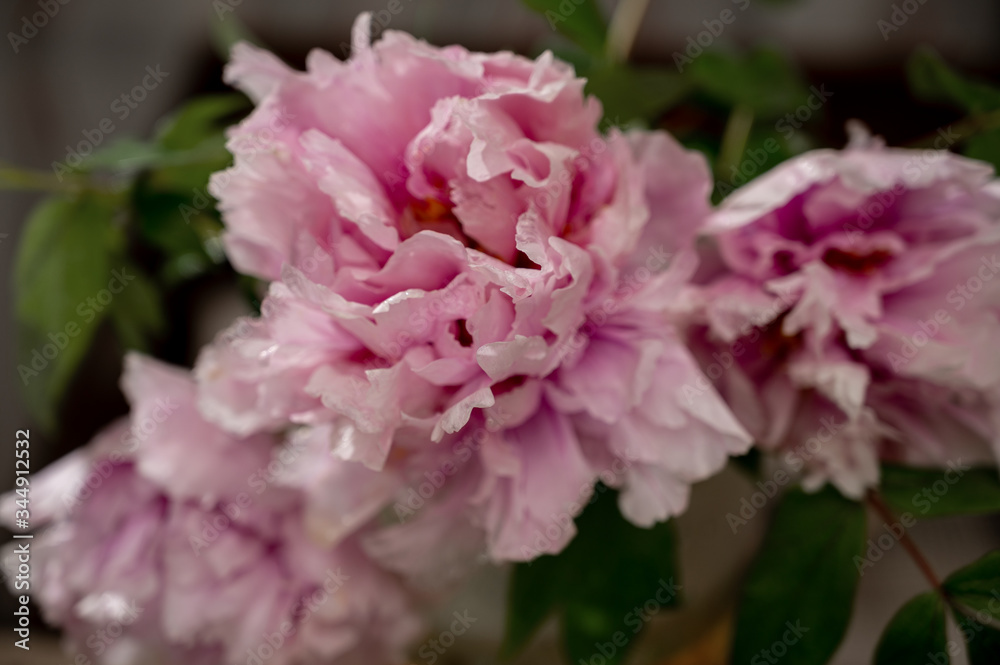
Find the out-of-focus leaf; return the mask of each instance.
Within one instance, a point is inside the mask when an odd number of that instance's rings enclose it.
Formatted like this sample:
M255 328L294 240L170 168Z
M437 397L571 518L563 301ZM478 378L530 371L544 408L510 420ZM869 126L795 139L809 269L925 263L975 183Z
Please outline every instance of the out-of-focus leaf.
M944 603L936 592L930 591L917 596L905 604L892 619L882 636L876 650L875 665L901 665L909 663L939 662L944 663L950 662L947 652L946 629L946 616ZM927 660L936 654L940 657L939 661Z
M199 275L220 262L221 257L214 256L207 251L206 242L221 233L221 225L216 216L213 199L206 194L190 197L171 192L162 192L151 188L146 181L141 181L136 187L133 197L133 206L138 228L144 239L162 252L165 260L159 279L168 286Z
M758 116L774 118L794 110L807 101L810 92L805 83L786 58L776 52L763 49L746 56L738 57L715 51L707 51L694 60L684 73L704 92L727 106L743 105L750 109Z
M605 66L586 71L588 80L587 91L600 99L603 105L605 121L615 125L623 125L635 120L652 121L683 98L691 89L689 80L673 71L660 68L635 68L627 66Z
M107 170L124 174L130 174L149 169L158 169L158 179L174 190L206 186L210 174L227 166L232 159L225 146L225 129L229 120L241 110L248 108L248 100L240 94L209 96L195 99L161 124L154 142L146 142L125 138L100 147L70 170L76 171Z
M163 164L150 173L150 184L158 190L179 193L192 200L207 196L208 183L211 175L228 167L232 161L232 156L226 151L224 138L221 134L217 137L206 139L199 147L185 153L197 152L199 159L186 165Z
M593 55L598 56L603 54L607 29L607 25L596 0L522 0L525 5L544 16L552 29L558 31Z
M964 154L970 158L982 160L991 164L1000 172L1000 129L996 129L974 136L968 139L965 145Z
M124 278L129 280L121 292L116 297L111 306L111 318L123 348L148 352L150 339L164 330L165 318L161 296L156 287L143 272L133 265L126 265L120 271Z
M764 173L793 155L785 139L771 130L756 127L751 131L739 163L729 165L726 173L716 173L716 200L720 200L736 189Z
M121 251L124 240L121 230L113 222L117 201L111 197L85 194L75 198L53 198L42 203L33 213L26 224L19 249L16 268L17 312L21 325L19 372L27 397L27 403L42 427L50 429L54 426L55 409L71 377L90 344L92 337L108 311L107 307L113 295L108 289L109 282L114 279L112 257Z
M907 73L911 88L917 97L926 101L954 103L972 114L1000 108L1000 89L992 85L967 78L953 70L936 52L929 48L921 48L914 53L908 64Z
M219 136L237 113L249 109L249 102L245 96L238 94L221 94L200 97L190 102L163 122L158 129L155 141L161 146L169 150L184 150L194 148L207 139Z
M236 3L218 2L213 2L214 16L210 23L211 29L210 39L213 47L220 58L225 61L229 60L232 48L236 43L243 42L259 45L260 41L239 17L235 9Z
M164 122L157 132L157 144L178 156L195 156L184 163L161 162L151 178L152 185L160 189L180 193L190 199L206 195L208 181L211 174L227 167L232 161L231 155L226 149L225 131L228 125L235 123L241 111L249 107L248 101L242 94L210 95L192 101Z
M83 171L97 169L109 169L121 172L141 170L169 157L169 153L158 146L128 138L123 138L100 148L84 159L77 169Z
M996 665L998 656L1000 652L1000 631L960 614L957 620L965 641L968 658L970 665ZM997 618L994 613L993 618Z
M844 499L834 488L828 487L813 495L797 489L788 492L777 509L763 545L745 583L737 619L731 661L734 665L759 661L764 650L770 651L778 644L783 644L789 661L802 665L823 665L833 655L846 630L859 577L853 558L863 554L866 522L864 507L859 503Z
M947 470L885 465L882 471L880 491L886 502L898 513L911 513L917 517L925 516L932 517L954 515L967 515L1000 512L1000 475L995 468L964 468L960 465Z
M990 604L1000 602L1000 550L996 550L985 555L973 563L957 571L948 577L943 584L944 588L954 600L974 610L997 614L990 608Z
M649 529L635 527L622 518L617 509L616 493L600 488L605 494L587 508L577 520L578 534L558 556L542 556L531 562L517 565L511 578L506 633L500 654L507 659L521 650L545 619L554 612L560 615L566 652L571 662L588 661L598 652L609 665L621 662L635 637L659 608L675 605L679 600L675 534L672 523L659 524Z

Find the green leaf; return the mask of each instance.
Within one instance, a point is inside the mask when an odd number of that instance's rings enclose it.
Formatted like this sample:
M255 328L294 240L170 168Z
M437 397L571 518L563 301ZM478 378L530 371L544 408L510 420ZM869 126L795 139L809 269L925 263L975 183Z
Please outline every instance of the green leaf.
M880 492L890 506L898 513L908 512L917 517L923 516L932 517L952 515L967 515L1000 512L1000 475L995 468L964 468L960 462L952 469L944 470L887 465L883 466Z
M593 55L598 56L603 55L607 26L596 0L521 0L529 8L545 16L551 28L558 31Z
M794 154L787 140L783 137L775 135L772 131L754 127L750 132L744 150L737 164L731 164L722 172L716 173L716 202L751 180L761 175Z
M131 171L138 171L149 167L168 157L168 153L158 146L128 138L124 138L100 148L84 159L75 170L82 171L97 169L108 169L122 172Z
M930 591L917 596L906 603L893 617L882 636L876 650L875 665L904 665L931 662L948 663L946 632L946 615L944 603L936 592ZM943 660L928 661L929 657L938 653Z
M970 137L966 142L964 152L967 157L984 161L993 165L996 170L1000 172L1000 129L985 132L981 134Z
M557 578L560 570L558 556L544 555L527 564L518 564L514 567L508 592L508 604L504 640L500 650L501 659L509 659L524 648L549 615L558 608L561 601L560 594L560 582Z
M127 265L120 272L131 279L112 303L110 314L123 349L133 349L148 352L150 339L164 330L166 319L160 294L155 285L145 274L133 265Z
M649 529L635 527L623 519L617 509L615 493L599 485L600 498L588 507L577 520L578 534L558 556L547 555L515 567L510 586L505 639L501 648L501 656L508 659L521 650L548 616L553 613L559 614L566 651L571 662L588 661L596 654L601 654L609 665L621 662L636 635L659 608L676 604L679 600L676 557L676 540L672 523L659 524Z
M750 663L764 651L773 652L781 644L789 655L789 661L802 665L818 665L827 662L838 646L846 630L859 577L853 559L863 554L865 538L865 511L861 504L846 499L829 486L816 494L808 494L798 489L788 491L777 509L767 535L745 585L736 623L731 663Z
M995 607L1000 601L1000 550L996 550L983 556L975 562L957 571L948 577L943 584L944 588L954 600L974 610L986 612L996 615L995 611L990 608L991 602Z
M958 615L957 620L965 641L970 665L996 665L998 656L1000 652L1000 631L982 624L966 616ZM994 613L993 618L997 618Z
M952 103L971 113L982 112L1000 108L1000 88L968 78L956 72L931 48L921 48L915 52L908 62L907 73L910 86L916 96L924 101Z
M602 102L605 120L615 125L622 125L634 120L653 121L680 101L692 88L688 80L675 72L660 68L636 68L625 66L603 66L587 72L587 92L598 97Z
M124 174L129 174L153 168L160 169L162 180L180 180L186 189L194 173L195 185L205 185L210 174L227 166L232 158L225 147L225 128L233 115L248 107L248 101L243 95L227 94L197 98L161 123L154 143L124 138L97 149L71 170L79 172L101 169Z
M158 191L152 187L152 178L138 182L133 197L133 208L137 217L138 227L144 239L163 253L164 263L158 276L163 283L170 285L189 279L203 273L219 263L223 257L210 254L206 248L206 243L220 234L222 228L214 207L214 200L207 194L190 197L175 193Z
M107 309L97 298L101 297L113 275L111 257L120 251L124 242L122 230L112 223L118 203L116 199L86 193L78 198L51 198L39 205L27 222L19 248L16 267L17 313L21 326L19 372L26 394L28 405L42 427L51 429L54 425L55 409L76 368L83 357Z
M705 52L690 64L686 73L701 90L721 103L734 107L742 104L759 116L774 118L793 110L807 101L810 93L805 83L786 58L774 51L762 49L747 56L739 57L713 51Z
M193 148L182 150L171 150L160 146L127 139L123 139L96 151L71 170L75 172L83 172L101 169L128 176L149 169L156 168L175 177L179 174L185 184L190 181L190 173L197 173L197 183L207 183L208 177L211 173L228 165L231 157L225 147L225 140L221 133L209 138Z
M157 132L157 144L171 155L170 159L162 160L151 176L151 181L157 189L168 190L182 194L190 200L197 196L205 196L209 179L212 173L222 170L232 163L232 157L226 148L225 129L237 120L242 112L250 107L248 101L243 95L227 94L207 96L195 99L161 124Z
M188 103L178 111L161 122L156 133L156 143L167 150L184 150L195 148L207 139L216 137L222 134L227 125L232 124L233 116L249 108L249 101L245 96L238 94L220 94L202 96Z
M210 41L218 56L224 61L229 61L232 48L236 43L245 42L256 45L261 45L260 41L250 30L235 12L234 5L239 3L213 3L214 13L211 22Z

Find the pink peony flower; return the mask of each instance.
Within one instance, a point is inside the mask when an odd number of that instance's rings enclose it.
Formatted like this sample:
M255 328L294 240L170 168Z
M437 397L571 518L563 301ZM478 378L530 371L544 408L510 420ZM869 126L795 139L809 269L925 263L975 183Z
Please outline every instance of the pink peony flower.
M247 440L235 439L201 420L193 410L194 384L182 371L132 355L122 382L134 408L129 420L109 427L87 447L57 462L38 475L32 486L33 523L47 527L32 542L32 593L49 621L64 626L72 650L103 663L145 663L159 653L171 660L200 663L404 663L409 642L419 635L420 623L412 613L409 596L392 575L376 566L364 553L356 536L330 547L315 541L304 519L302 492L278 485L269 469L282 468L283 451L274 439L263 434ZM13 516L13 495L2 500Z
M805 467L810 486L830 480L845 494L856 497L878 482L880 460L927 465L991 460L990 445L998 452L997 386L1000 381L1000 358L993 347L1000 331L1000 262L1000 189L989 166L944 152L887 149L875 141L859 136L846 151L817 150L786 162L726 199L707 225L715 240L715 268L703 268L702 362L740 418L764 449L785 451L785 460L796 470ZM689 397L697 399L698 387L690 386Z
M572 518L581 510L599 477L622 490L621 507L630 520L646 525L684 510L689 485L719 470L730 454L746 451L750 438L714 392L693 407L683 402L679 387L701 375L670 322L692 265L686 246L707 214L710 181L704 160L661 133L598 134L599 103L583 94L584 81L547 53L532 61L509 53L479 54L458 47L436 48L391 30L375 45L368 44L369 18L363 15L354 28L354 55L345 63L320 50L310 54L306 73L294 72L270 55L245 45L237 47L225 77L256 99L257 109L229 137L236 164L211 181L227 225L226 246L237 269L272 281L260 319L240 321L202 354L196 367L202 412L209 421L244 436L298 426L299 435L385 478L341 483L342 469L305 472L314 498L310 512L334 539L351 531L345 508L359 521L398 500L448 462L473 434L477 443L448 489L434 495L435 520L420 520L383 534L371 548L386 554L430 541L422 529L478 533L494 559L522 559L561 549L573 535ZM552 522L569 523L547 538Z

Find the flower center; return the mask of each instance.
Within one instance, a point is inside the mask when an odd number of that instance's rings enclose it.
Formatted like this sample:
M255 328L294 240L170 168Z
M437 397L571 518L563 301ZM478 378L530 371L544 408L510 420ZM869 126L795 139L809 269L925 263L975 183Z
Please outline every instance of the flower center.
M423 230L431 230L449 235L468 247L502 260L499 256L485 248L474 239L465 234L459 221L452 211L452 205L433 198L428 198L421 200L414 200L405 207L399 221L399 230L404 240ZM513 267L539 269L540 267L519 250L512 263Z
M885 250L876 250L864 255L851 253L837 248L830 248L824 253L822 261L831 267L858 274L870 274L886 264L893 258L892 254Z
M470 239L463 233L459 222L452 212L451 206L435 199L429 198L422 200L414 200L405 208L400 218L399 229L404 239L410 237L423 230L432 230L452 236L467 246L470 246Z

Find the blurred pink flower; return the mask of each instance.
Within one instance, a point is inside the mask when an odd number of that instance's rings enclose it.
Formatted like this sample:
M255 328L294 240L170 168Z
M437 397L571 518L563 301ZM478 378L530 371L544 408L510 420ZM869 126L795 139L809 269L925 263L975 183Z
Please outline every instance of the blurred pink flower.
M1000 357L994 348L1000 332L1000 224L1000 188L988 165L943 152L886 149L878 141L859 135L845 151L817 150L784 163L726 199L708 223L716 254L702 265L703 330L701 359L734 410L763 448L786 451L785 460L797 470L805 467L810 486L830 480L846 495L857 497L878 481L880 459L919 465L992 461L990 445L998 452L997 388L1000 383ZM688 396L697 400L697 387Z
M420 623L409 608L410 599L394 576L380 569L363 553L356 537L330 547L314 541L305 525L302 492L261 480L259 469L269 469L279 460L276 440L263 435L239 441L199 419L193 409L194 384L183 371L131 355L123 381L133 408L130 419L109 427L85 449L74 452L37 475L32 484L33 523L46 528L32 542L32 593L49 621L63 626L73 650L106 663L147 663L159 652L170 660L199 663L403 663L409 642L419 635ZM157 404L174 406L168 414L151 415ZM7 494L2 502L12 516L15 496ZM136 433L149 435L135 445Z
M598 134L599 103L583 94L584 81L548 52L533 61L509 53L479 54L457 47L437 48L391 30L375 45L368 44L369 18L362 15L354 29L354 55L345 63L320 50L309 54L306 73L294 72L267 53L239 45L225 76L256 100L258 109L229 136L235 165L211 181L226 223L226 245L236 268L272 282L259 319L241 321L203 352L196 367L203 415L225 429L247 436L297 425L340 458L388 475L380 481L340 483L334 490L310 473L316 520L326 514L331 535L349 533L338 507L370 513L400 497L473 432L484 433L455 487L436 498L437 522L421 520L391 533L405 542L427 538L414 524L443 529L472 523L494 559L521 559L561 549L573 535L572 519L582 508L600 474L618 463L605 482L622 489L621 508L632 521L646 525L684 510L689 485L721 469L729 454L744 452L751 440L714 392L691 408L681 400L680 385L701 375L675 332L668 312L678 305L694 259L686 247L708 213L709 176L703 157L683 149L665 133ZM551 522L569 514L568 525L554 537L539 539ZM392 549L383 537L377 550Z

